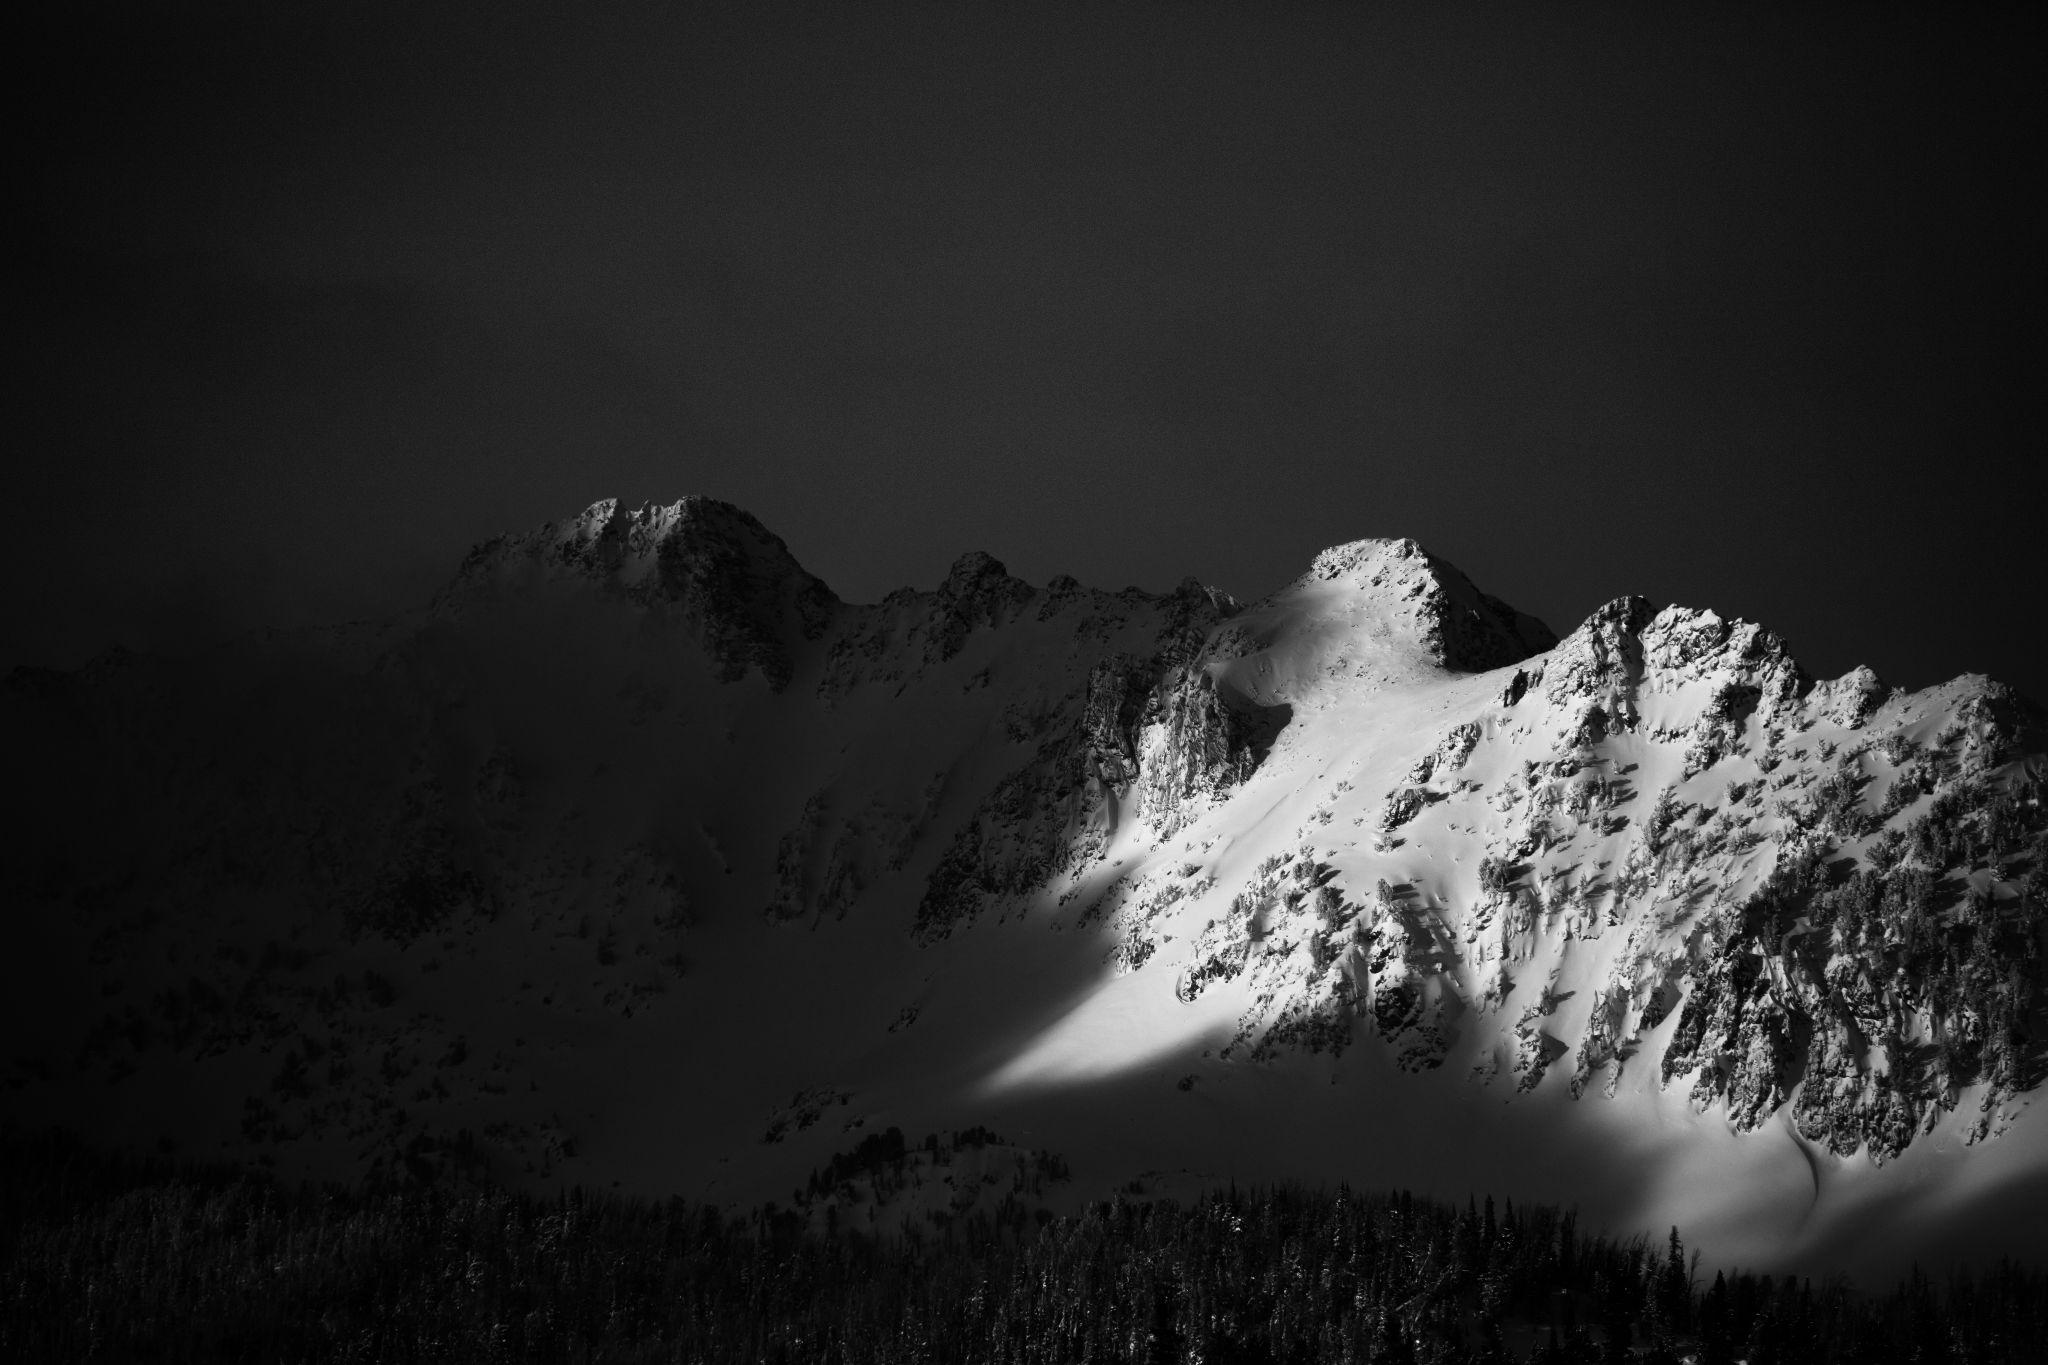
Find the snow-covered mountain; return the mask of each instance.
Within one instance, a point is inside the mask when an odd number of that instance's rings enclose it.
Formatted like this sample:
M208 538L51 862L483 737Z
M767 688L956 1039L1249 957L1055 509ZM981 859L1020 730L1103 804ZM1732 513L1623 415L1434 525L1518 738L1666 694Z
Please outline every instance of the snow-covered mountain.
M1299 579L1249 607L1191 580L1167 595L1019 581L986 554L965 555L936 590L844 604L751 515L713 500L629 509L604 501L575 518L478 547L431 606L398 621L251 639L198 661L114 654L72 674L17 670L0 705L19 798L0 866L7 912L5 1110L202 1158L252 1158L332 1176L482 1163L502 1174L747 1202L821 1197L810 1175L890 1126L910 1134L912 1160L861 1198L875 1220L1027 1188L1041 1200L1292 1176L1554 1200L1620 1232L1678 1223L1716 1261L1887 1272L1908 1259L2029 1252L2048 1197L2048 1130L2031 1100L2044 1073L2048 746L2039 711L1983 677L1897 694L1865 670L1816 683L1761 626L1621 597L1560 640L1409 540L1365 540L1324 551ZM965 1130L977 1163L918 1161L922 1135Z

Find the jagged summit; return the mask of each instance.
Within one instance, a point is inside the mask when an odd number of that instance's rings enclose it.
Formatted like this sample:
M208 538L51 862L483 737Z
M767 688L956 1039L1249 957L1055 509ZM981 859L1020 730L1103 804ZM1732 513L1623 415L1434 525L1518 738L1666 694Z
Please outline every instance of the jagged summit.
M1544 656L1519 671L1508 689L1513 696L1540 685L1549 703L1575 716L1581 732L1634 727L1640 720L1639 700L1645 694L1677 694L1699 688L1706 701L1705 713L1716 725L1739 725L1754 713L1765 724L1800 724L1819 720L1854 729L1900 694L1868 667L1860 666L1834 680L1816 680L1794 658L1785 639L1766 627L1705 609L1673 605L1659 609L1640 596L1625 596L1604 604ZM2006 690L1980 677L1963 676L1946 685L1960 695L2005 694Z

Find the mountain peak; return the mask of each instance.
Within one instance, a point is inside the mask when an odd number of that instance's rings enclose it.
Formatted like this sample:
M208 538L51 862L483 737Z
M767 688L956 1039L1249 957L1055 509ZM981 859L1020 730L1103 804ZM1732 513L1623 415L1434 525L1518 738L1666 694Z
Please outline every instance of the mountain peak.
M985 551L975 550L962 554L953 564L939 590L942 596L953 597L974 596L991 590L1002 591L1009 585L1023 582L1010 575L1004 563Z
M1407 538L1364 538L1334 545L1320 552L1312 562L1308 577L1319 580L1331 580L1343 577L1369 577L1379 572L1411 565L1419 570L1438 562L1415 540Z
M1369 686L1426 684L1446 673L1483 672L1519 662L1552 647L1557 638L1542 622L1480 591L1463 573L1409 538L1368 538L1335 545L1316 555L1307 571L1279 591L1235 614L1208 646L1208 657L1230 694L1266 706L1343 697L1361 680Z
M1464 573L1410 538L1363 538L1329 547L1315 557L1308 572L1280 594L1281 598L1322 599L1337 591L1330 604L1355 617L1362 597L1373 604L1373 613L1387 617L1377 635L1394 638L1412 634L1415 647L1429 664L1454 671L1483 672L1520 661L1555 646L1558 637L1541 621L1478 589Z
M828 587L799 564L784 542L755 517L735 504L700 495L687 495L670 504L646 503L627 510L616 497L598 500L574 517L544 524L529 533L498 537L473 548L436 606L455 613L537 580L585 582L650 607L675 610L700 630L725 679L736 679L757 666L778 689L789 680L791 640L819 638L840 602Z

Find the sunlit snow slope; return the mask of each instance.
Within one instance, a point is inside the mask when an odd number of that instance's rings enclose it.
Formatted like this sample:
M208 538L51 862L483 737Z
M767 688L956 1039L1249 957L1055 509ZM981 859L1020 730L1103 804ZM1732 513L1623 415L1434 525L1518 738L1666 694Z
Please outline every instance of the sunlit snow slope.
M197 660L112 655L74 674L17 671L0 705L21 803L4 854L7 1114L186 1153L390 1180L468 1169L749 1203L819 1197L811 1172L888 1126L919 1138L979 1126L973 1162L923 1163L847 1207L876 1223L1001 1195L1051 1201L1287 1177L1558 1201L1619 1232L1678 1225L1717 1262L1876 1273L1963 1256L2031 1255L2048 1198L2048 1132L2032 1099L2043 1072L2044 744L2037 711L1981 677L1898 695L1866 672L1816 684L1761 627L1619 598L1561 641L1408 541L1362 541L1325 551L1299 580L1249 608L1191 581L1167 595L1021 583L986 555L967 555L937 589L845 605L738 508L693 498L665 508L598 504L577 518L478 547L433 606L400 621L254 639Z

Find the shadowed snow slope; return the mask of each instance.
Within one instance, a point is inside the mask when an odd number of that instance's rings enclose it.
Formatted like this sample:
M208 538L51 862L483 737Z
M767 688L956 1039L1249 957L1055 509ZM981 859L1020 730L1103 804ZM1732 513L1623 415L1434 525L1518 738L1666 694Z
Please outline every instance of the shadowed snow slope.
M1760 626L1622 597L1561 640L1407 540L1364 540L1325 551L1300 579L1250 607L1190 580L1169 594L1022 583L986 554L965 555L936 589L844 604L739 508L691 497L665 508L598 503L579 517L477 547L431 608L392 622L250 639L198 661L112 654L75 673L15 672L0 703L20 804L4 854L7 1113L209 1158L259 1159L292 1171L402 1179L452 1167L749 1203L783 1198L865 1133L989 1127L1072 1166L1054 1199L1288 1177L1555 1200L1616 1232L1683 1227L1713 1262L1885 1275L1909 1260L2038 1253L2048 1140L2034 1095L2043 1073L2044 744L2038 712L1985 678L1899 695L1866 671L1816 684Z

